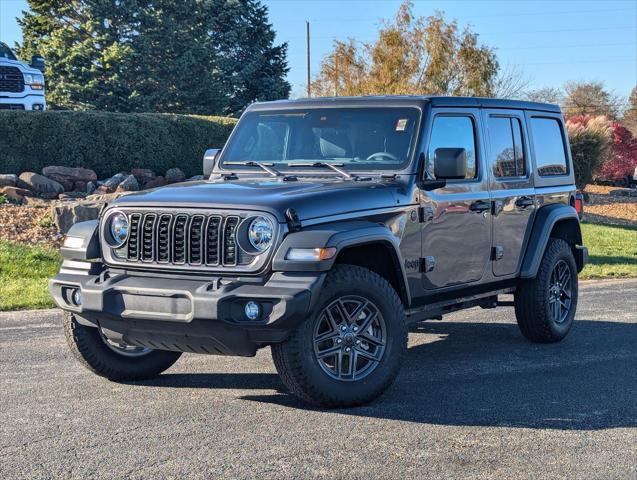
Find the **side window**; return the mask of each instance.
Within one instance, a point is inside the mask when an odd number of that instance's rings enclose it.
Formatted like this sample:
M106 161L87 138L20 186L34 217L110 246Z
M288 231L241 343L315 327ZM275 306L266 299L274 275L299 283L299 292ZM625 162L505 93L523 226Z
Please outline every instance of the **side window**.
M464 148L466 152L467 166L467 172L466 179L471 179L476 178L477 174L475 130L473 119L468 116L446 116L439 115L434 118L427 159L427 170L430 174L434 170L433 165L434 153L437 148Z
M522 142L521 124L519 119L514 117L494 117L489 118L488 128L490 143L490 161L495 178L518 177L525 175L525 167L524 150Z
M565 148L561 125L557 119L551 118L543 118L535 117L531 119L531 126L533 134L533 144L535 152L537 167L540 176L562 175L567 173L567 164Z

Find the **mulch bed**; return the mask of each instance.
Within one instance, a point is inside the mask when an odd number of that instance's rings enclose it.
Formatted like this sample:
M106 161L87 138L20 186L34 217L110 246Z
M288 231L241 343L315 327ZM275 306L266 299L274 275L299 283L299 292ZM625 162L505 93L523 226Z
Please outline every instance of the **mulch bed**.
M599 223L613 225L624 225L637 226L637 197L630 197L612 196L608 193L618 187L612 187L596 185L589 185L585 188L585 192L589 195L589 200L584 207L584 220L594 223Z
M49 207L43 206L20 206L8 204L0 205L0 240L4 240L27 244L60 247L63 236L58 233L57 229L53 223Z

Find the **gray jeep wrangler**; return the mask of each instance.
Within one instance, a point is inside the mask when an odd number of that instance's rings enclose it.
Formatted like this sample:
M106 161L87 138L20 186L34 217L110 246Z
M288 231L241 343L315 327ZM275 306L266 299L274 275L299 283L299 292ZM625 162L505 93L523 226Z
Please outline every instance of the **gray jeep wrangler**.
M578 275L587 259L576 211L573 168L560 109L552 105L488 99L428 97L374 97L366 98L332 98L261 103L248 107L221 152L208 151L203 163L208 179L122 197L104 208L98 220L75 224L64 241L62 270L50 283L50 294L65 314L65 331L71 349L80 362L99 375L115 381L140 380L158 375L176 362L182 352L253 357L259 349L270 345L275 366L285 386L301 399L320 406L345 407L363 404L379 396L395 380L407 350L407 325L465 308L513 305L522 335L534 342L558 342L566 336L573 322L578 298ZM499 295L514 293L514 302L499 301Z

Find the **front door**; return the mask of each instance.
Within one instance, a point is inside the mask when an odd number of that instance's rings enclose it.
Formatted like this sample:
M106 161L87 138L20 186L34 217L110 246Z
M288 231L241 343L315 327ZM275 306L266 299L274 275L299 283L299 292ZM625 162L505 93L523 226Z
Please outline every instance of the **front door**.
M434 177L433 165L434 151L439 148L465 148L468 173L464 179L448 181L445 187L430 191L421 191L421 203L423 212L422 245L422 255L423 285L425 289L432 290L481 280L489 263L491 244L491 205L486 171L483 166L480 128L481 118L477 109L434 109L428 126L429 132L425 155L425 168L430 179Z
M521 264L523 248L526 241L526 235L529 230L528 225L535 210L535 195L529 167L529 151L523 112L510 110L484 110L483 121L486 126L487 148L487 164L489 171L489 183L493 204L493 272L495 276L504 276L516 273Z

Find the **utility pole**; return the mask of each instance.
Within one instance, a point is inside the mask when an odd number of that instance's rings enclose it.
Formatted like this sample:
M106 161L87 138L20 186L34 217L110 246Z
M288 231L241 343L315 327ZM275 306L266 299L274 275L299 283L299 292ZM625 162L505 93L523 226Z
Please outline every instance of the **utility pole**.
M307 58L307 97L311 97L311 85L310 56L310 22L306 20L306 36Z

